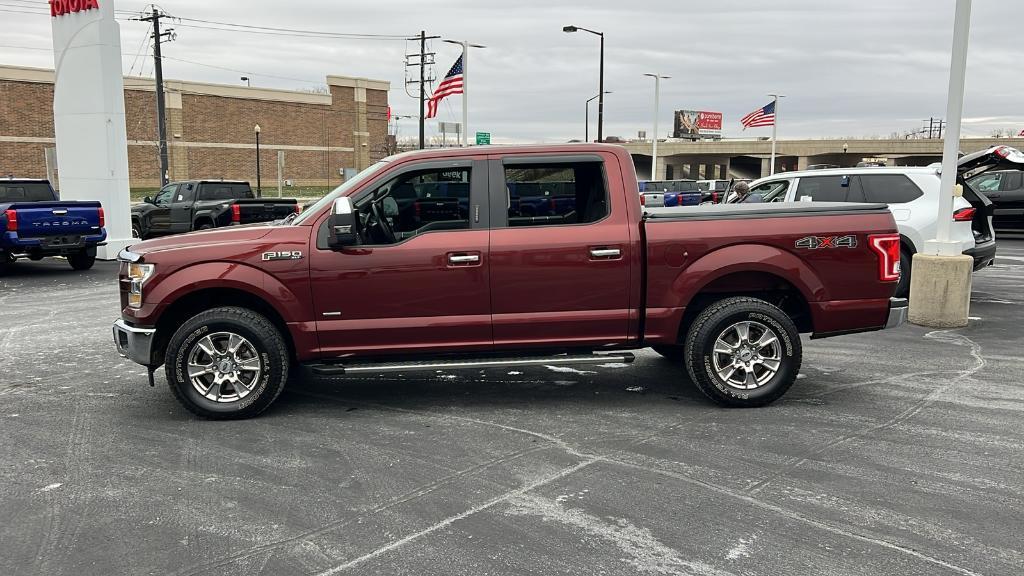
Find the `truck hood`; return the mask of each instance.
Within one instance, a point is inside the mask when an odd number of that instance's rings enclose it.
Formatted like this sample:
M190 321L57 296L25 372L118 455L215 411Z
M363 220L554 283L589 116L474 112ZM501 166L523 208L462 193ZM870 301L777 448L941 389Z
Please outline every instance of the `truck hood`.
M272 228L264 223L251 225L231 227L177 235L148 240L132 245L127 249L137 254L144 255L157 252L187 248L194 248L258 240L269 234Z

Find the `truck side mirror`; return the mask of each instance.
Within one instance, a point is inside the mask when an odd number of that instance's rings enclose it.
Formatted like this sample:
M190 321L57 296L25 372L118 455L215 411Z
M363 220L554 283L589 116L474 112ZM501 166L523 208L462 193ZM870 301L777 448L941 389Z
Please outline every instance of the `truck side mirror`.
M334 201L328 221L328 245L333 249L339 249L349 246L354 246L360 244L358 213L353 206L350 197L339 197Z
M153 203L153 199L149 196L145 196L143 200L144 203L152 204Z

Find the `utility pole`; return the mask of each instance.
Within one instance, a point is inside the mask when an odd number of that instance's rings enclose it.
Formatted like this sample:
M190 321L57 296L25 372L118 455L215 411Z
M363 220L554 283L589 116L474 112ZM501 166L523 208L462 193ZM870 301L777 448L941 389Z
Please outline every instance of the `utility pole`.
M433 58L434 54L426 52L426 40L437 39L441 36L427 36L425 31L421 31L420 35L412 39L419 40L420 50L418 54L406 54L406 68L419 66L419 78L412 80L407 79L405 84L418 84L418 91L417 96L412 96L419 99L419 149L425 148L425 116L426 84L434 80L433 76L428 76L425 66L434 64ZM416 62L410 62L409 58L417 58Z
M163 16L155 6L150 17L140 18L140 21L151 21L153 25L154 59L157 106L157 118L159 147L160 169L161 187L167 184L169 171L168 150L166 132L166 111L162 67L161 41L165 35L170 40L174 39L173 29L160 33L160 20Z

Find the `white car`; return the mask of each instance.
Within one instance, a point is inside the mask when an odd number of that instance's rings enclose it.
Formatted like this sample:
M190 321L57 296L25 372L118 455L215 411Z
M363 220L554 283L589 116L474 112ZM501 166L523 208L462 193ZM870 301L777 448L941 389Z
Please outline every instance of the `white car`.
M895 296L904 298L909 292L912 255L924 248L925 241L936 237L940 178L940 165L925 167L875 167L830 169L781 173L752 182L745 202L794 202L808 198L812 201L831 202L883 203L889 205L902 238L901 257L901 275ZM1000 146L962 157L959 162L957 182L964 186L963 197L954 197L951 236L965 247L963 254L973 257L975 271L994 263L996 249L995 234L992 224L992 202L970 187L964 180L995 167L1017 169L1024 168L1024 155L1012 148ZM733 196L730 202L739 200Z

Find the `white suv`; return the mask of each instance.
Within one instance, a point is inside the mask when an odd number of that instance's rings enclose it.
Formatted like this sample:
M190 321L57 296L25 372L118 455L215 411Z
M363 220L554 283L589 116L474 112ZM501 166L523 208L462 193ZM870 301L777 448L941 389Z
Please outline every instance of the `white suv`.
M940 176L939 165L925 167L884 167L842 168L781 173L752 182L746 202L794 202L808 196L812 201L833 202L883 203L889 205L902 238L901 259L901 277L895 296L905 297L909 292L912 255L924 248L925 241L936 237ZM1024 167L1024 155L1012 148L997 147L960 158L957 182L964 187L964 196L954 198L951 235L965 247L964 254L975 258L975 271L993 264L996 251L995 233L992 224L992 202L965 183L964 177L972 177L994 167L1005 168L1010 163L1018 169Z

